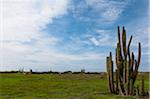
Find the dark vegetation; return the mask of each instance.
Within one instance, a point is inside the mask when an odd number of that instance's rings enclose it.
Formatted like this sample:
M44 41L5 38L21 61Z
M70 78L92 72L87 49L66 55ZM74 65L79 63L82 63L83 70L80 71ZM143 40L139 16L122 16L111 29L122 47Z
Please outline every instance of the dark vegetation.
M84 71L82 70L77 72L69 71L60 72L54 71L50 71L44 72L46 71L42 72L34 71L30 69L30 71L19 71L21 70L15 71L1 71L0 73L3 74L7 74L5 73L9 74L10 72L10 74L14 73L18 73L29 74L105 74L105 72L85 72L85 69Z

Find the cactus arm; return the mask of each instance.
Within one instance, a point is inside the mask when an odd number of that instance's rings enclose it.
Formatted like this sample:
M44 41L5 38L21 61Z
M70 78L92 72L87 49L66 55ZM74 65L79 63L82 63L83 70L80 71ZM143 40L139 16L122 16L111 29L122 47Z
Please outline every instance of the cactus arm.
M131 61L130 56L130 52L129 50L127 54L128 58L126 66L127 70L126 81L127 79L126 83L127 81L127 93L129 96L130 88L130 67Z
M133 75L133 71L134 61L134 53L132 51L132 55L130 68L130 76L132 79Z
M128 43L128 47L126 48L129 48L132 40L133 35L132 37L132 34Z
M118 55L117 48L115 49L116 53L114 54L116 54L115 59L116 57L116 66L118 69Z
M141 54L141 44L139 43L138 55L138 59L139 60L135 61L135 65L134 76L134 81L133 82L135 83L136 78L138 74L138 70L140 62Z
M141 56L141 43L139 42L138 54L138 58L137 65L139 67Z
M132 77L133 81L133 85L134 85L138 72L137 60L135 60L135 68L133 72L133 79Z
M117 48L117 55L118 53L117 58L118 60L117 61L120 74L123 79L123 63L122 56L120 52L121 52L121 48L119 44L119 43L118 41Z
M131 83L130 82L131 76L130 76L132 72L130 68L131 68L132 64L134 61L134 56L132 52L132 57L130 55L130 46L132 38L132 36L131 36L128 44L127 51L128 60L127 61L127 79L126 77L127 81L127 93L129 96L130 92L130 85ZM130 58L133 58L133 62L132 59Z
M121 44L120 33L120 29L118 25L118 39L119 47L120 51L119 52L120 56L119 54L120 58L119 60L122 60L122 55L121 48Z
M126 32L124 27L123 26L122 35L122 43L124 56L124 58L125 60L127 55L126 50Z

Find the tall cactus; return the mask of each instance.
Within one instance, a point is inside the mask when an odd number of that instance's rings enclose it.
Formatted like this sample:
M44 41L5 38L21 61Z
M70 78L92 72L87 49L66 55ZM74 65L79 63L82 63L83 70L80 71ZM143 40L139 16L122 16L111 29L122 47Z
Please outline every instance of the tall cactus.
M110 54L106 59L107 74L108 74L109 88L110 92L113 93L124 95L134 95L135 91L135 82L138 74L139 64L140 66L141 52L141 45L139 41L138 50L138 59L136 60L134 56L134 52L130 53L130 47L133 36L131 35L130 39L129 40L127 45L126 42L126 31L124 27L123 26L122 33L122 38L121 40L120 29L118 25L118 41L116 49L116 67L117 67L116 71L116 75L115 80L117 81L114 81L113 66L112 54L110 51Z

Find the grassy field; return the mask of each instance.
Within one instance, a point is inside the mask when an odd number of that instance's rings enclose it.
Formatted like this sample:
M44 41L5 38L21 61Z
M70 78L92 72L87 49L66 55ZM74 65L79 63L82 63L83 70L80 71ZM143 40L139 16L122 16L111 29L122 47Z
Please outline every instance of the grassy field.
M107 88L108 88L107 83L106 75L94 74L28 74L28 75L16 73L14 74L0 74L0 99L10 99L14 98L28 99L53 99L135 99L138 97L123 97L116 95L109 94ZM148 74L144 74L145 80L145 87L147 91L149 87L149 79L148 81L149 76ZM136 84L140 84L141 82L140 80L137 80ZM137 78L139 79L141 77Z

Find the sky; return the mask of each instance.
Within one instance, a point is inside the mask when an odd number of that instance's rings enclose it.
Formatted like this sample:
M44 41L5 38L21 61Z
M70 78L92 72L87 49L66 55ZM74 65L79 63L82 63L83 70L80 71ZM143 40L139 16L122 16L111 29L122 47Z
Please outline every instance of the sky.
M149 67L150 65L149 58L150 60L150 45L149 38L150 40L149 29L150 31L149 22L149 15L148 11L149 7L149 0L0 0L0 71L9 70L17 70L22 69L26 70L33 69L33 71L47 71L51 70L56 71L65 71L69 70L74 71L80 71L81 69L85 69L85 71L95 71L97 72L106 71L106 63L105 65L106 58L111 50L113 55L113 61L115 58L115 49L117 41L117 25L122 29L124 25L127 32L128 41L130 35L133 35L133 40L131 44L131 51L135 51L134 52L137 59L138 42L141 42L142 48L142 54L140 67L140 71L150 71Z

